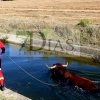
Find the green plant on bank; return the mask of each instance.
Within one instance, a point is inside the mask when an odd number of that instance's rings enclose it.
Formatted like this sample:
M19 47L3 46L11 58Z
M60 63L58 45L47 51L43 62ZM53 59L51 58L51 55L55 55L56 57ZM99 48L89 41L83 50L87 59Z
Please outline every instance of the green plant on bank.
M77 24L83 27L85 27L89 26L90 22L88 19L84 19L80 20L81 21Z
M25 48L25 45L27 42L30 35L30 32L28 31L17 31L16 34L17 38L19 36L26 36L26 37L19 50L21 51L24 46Z
M27 35L24 41L21 46L20 51L21 51L23 47L24 47L27 42L30 35Z
M46 28L43 32L43 34L45 37L46 39L49 32L48 28L47 30Z
M19 36L26 36L30 34L28 31L17 31L16 34L17 38Z

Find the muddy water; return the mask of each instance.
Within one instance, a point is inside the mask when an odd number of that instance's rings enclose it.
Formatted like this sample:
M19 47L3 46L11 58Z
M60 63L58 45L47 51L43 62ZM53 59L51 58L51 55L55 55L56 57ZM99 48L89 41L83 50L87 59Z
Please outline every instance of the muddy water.
M54 82L50 77L50 74L48 68L46 68L45 63L49 65L51 65L57 62L63 63L64 64L68 59L69 65L67 68L69 71L77 75L79 75L90 79L96 83L99 87L100 89L100 65L94 63L89 60L86 60L82 58L70 57L57 57L57 55L47 55L42 52L37 51L33 52L23 50L19 51L20 46L14 45L6 45L6 54L2 55L2 68L5 79L5 86L16 92L17 92L30 98L33 100L100 100L100 92L98 93L91 93L81 90L78 88L72 87L67 85L61 86L56 86L46 85L49 84L53 84L51 85L58 84L58 82ZM14 63L15 61L16 63L23 68L23 69L28 72L26 73L22 70ZM7 55L9 55L13 60L14 61L13 63ZM33 76L34 77L32 77L27 74L28 73ZM46 82L44 83L41 82ZM39 80L36 80L37 79Z

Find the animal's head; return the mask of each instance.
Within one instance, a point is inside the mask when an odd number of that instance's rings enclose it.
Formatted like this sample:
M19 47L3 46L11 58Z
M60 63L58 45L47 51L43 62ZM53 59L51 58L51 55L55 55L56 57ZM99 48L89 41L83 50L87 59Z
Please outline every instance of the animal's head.
M66 67L68 66L68 61L67 64L63 65L60 63L53 64L53 66L50 66L46 65L48 69L49 67L51 74L52 72L51 78L54 80L58 79L59 77L60 79L64 71L66 71Z
M53 64L53 66L49 66L47 65L46 64L47 68L52 69L65 68L68 66L68 61L67 64L63 65L60 63Z

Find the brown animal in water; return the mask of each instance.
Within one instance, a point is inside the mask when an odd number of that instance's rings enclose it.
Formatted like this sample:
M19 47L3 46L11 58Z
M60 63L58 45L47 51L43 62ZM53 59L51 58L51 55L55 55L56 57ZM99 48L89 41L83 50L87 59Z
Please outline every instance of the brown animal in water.
M66 68L68 66L68 62L66 65L59 64L61 63L57 63L55 64L51 67L50 68L47 64L46 66L51 70L52 70L53 74L51 74L55 77L60 78L58 79L64 82L70 81L69 82L70 84L74 86L79 86L77 87L84 89L82 90L91 91L97 91L98 89L98 87L95 83L88 79L83 77L77 76L67 71Z

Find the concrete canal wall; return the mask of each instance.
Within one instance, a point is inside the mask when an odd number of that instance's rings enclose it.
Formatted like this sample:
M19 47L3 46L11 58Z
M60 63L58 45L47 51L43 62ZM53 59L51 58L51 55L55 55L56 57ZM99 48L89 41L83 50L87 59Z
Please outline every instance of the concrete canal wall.
M9 89L5 88L5 90L4 91L0 91L0 95L2 95L0 99L1 100L32 100L24 96L13 91Z
M38 39L34 39L33 37L32 42L32 46L37 47L39 47L41 49L46 49L50 51L50 50L53 51L63 52L64 53L73 55L78 56L86 57L91 58L97 55L100 55L100 49L88 47L86 46L74 45L66 43L62 43L62 42L58 40L59 41L48 40ZM18 36L11 34L6 34L0 33L0 37L1 39L7 37L8 37L7 41L13 43L20 44L24 43L24 41L26 37L24 36ZM28 48L30 45L30 41L29 43L30 39L27 43Z
M75 55L79 55L80 57L80 49L78 46L76 49L76 46L73 47L69 45L64 43L60 43L59 41L53 41L47 40L37 39L33 39L32 42L32 46L37 47L41 48L39 49L44 49L48 50L61 52ZM11 43L21 44L25 42L24 41L26 37L18 36L18 37L15 35L10 34L6 36L8 37L7 41ZM29 47L30 47L30 43L25 44ZM75 48L74 49L74 50L71 49Z

